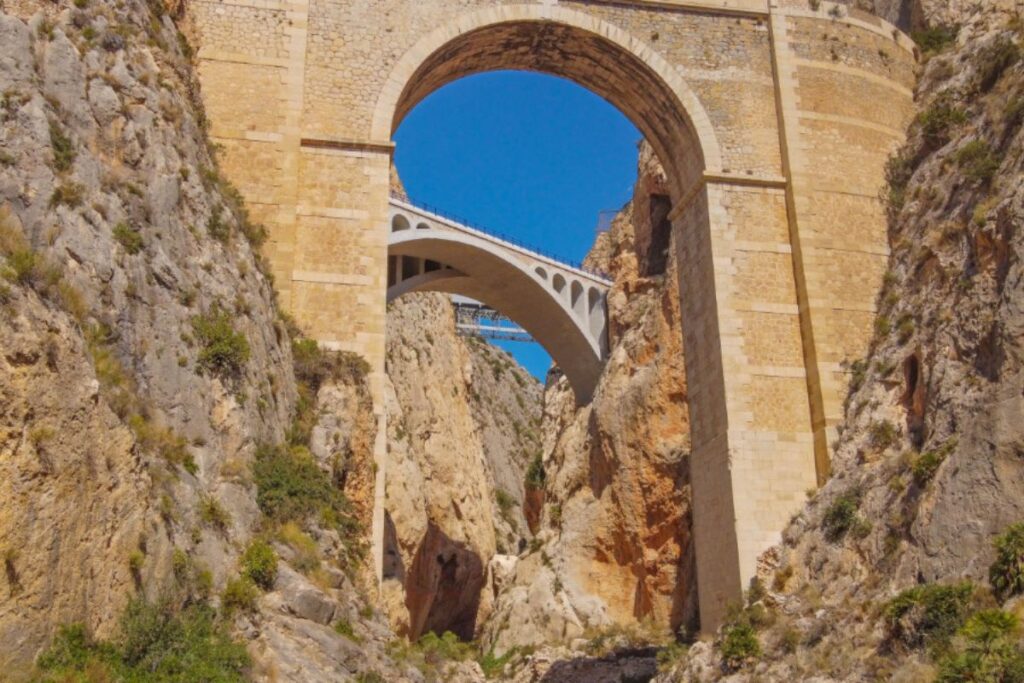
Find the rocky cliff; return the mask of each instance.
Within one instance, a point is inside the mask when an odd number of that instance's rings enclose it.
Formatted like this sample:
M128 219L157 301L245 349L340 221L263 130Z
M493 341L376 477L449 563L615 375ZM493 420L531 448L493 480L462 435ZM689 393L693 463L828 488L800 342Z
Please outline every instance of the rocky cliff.
M395 664L384 649L394 634L366 601L363 550L372 494L372 450L375 426L361 359L321 352L280 316L257 252L262 230L248 220L237 193L221 178L204 132L202 107L191 69L189 46L158 2L7 4L0 16L0 532L4 568L0 604L0 659L5 679L55 677L88 668L91 681L144 669L153 679L201 679L334 680L360 672L404 681L409 664Z
M1019 17L990 3L957 8L938 2L930 14L943 20L918 35L925 61L917 93L919 111L907 144L889 165L891 266L879 298L875 340L868 357L850 367L851 386L831 479L784 532L785 543L761 558L758 584L751 587L748 606L712 641L692 646L686 662L659 680L784 680L816 676L815 680L1016 681L1024 674L1024 650L1019 636L1021 527L1012 526L1024 519L1024 434L1021 430L1024 373L1021 314L1024 195L1022 188L1024 85Z
M551 373L544 400L543 452L528 476L527 518L535 521L536 539L522 556L499 558L492 569L498 601L485 630L485 640L499 651L578 639L614 624L645 624L664 631L695 626L695 583L688 503L688 421L675 259L667 216L669 205L661 169L645 144L642 150L635 196L596 243L588 264L612 275L615 283L609 295L611 354L592 403L577 409L566 378Z
M403 297L390 305L388 315L387 371L389 380L388 420L389 438L386 499L388 540L384 591L396 630L415 639L427 631L449 631L470 640L490 612L493 595L483 589L491 559L524 548L530 536L523 514L525 470L540 447L541 385L504 352L478 338L456 336L453 308L444 294L416 294Z

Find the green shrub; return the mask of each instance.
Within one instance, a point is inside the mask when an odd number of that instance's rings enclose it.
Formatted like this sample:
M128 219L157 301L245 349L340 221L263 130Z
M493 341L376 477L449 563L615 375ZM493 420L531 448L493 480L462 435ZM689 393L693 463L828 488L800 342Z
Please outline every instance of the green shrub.
M145 556L140 550L136 550L129 553L128 560L129 569L132 575L137 578L140 576L145 560Z
M58 124L52 121L49 123L49 132L54 161L54 169L62 173L70 170L76 157L76 153L72 140L66 135Z
M206 525L211 526L221 531L226 530L230 523L230 517L226 510L222 507L218 500L209 495L205 495L200 498L199 505L199 512L200 518Z
M225 586L221 601L222 608L226 613L230 614L238 610L247 611L255 611L260 593L259 589L251 579L243 576L230 579Z
M975 140L965 145L956 152L955 159L958 165L968 179L985 184L990 182L999 169L1001 162L984 140Z
M829 505L822 518L822 527L825 537L832 542L836 542L842 539L852 529L856 528L861 522L858 512L860 501L859 492L853 491L841 495Z
M435 665L449 661L464 661L472 658L474 653L472 645L462 641L451 631L446 631L440 636L433 632L428 632L420 638L415 646L422 654L427 663Z
M1024 654L1019 643L1019 620L1015 615L996 609L980 611L971 617L958 632L954 650L943 658L939 664L938 683L959 683L969 681L1004 683L1024 681Z
M913 316L911 314L905 313L900 316L897 322L897 332L900 343L906 343L913 335L916 327Z
M329 475L322 470L304 447L273 447L264 445L258 448L252 473L257 487L257 503L267 517L278 523L297 522L300 526L318 515L321 522L337 529L345 541L350 560L356 560L363 554L361 525L352 513L351 505L344 493L334 486Z
M749 623L737 623L724 628L721 649L722 656L724 665L729 669L734 671L761 656L761 646L754 629Z
M127 422L134 434L139 445L145 452L153 454L174 465L180 465L191 474L196 475L198 468L193 456L189 450L186 439L176 434L171 430L156 424L140 414L132 414L127 418Z
M143 240L140 233L130 228L127 224L120 222L113 228L113 237L125 250L129 255L134 255L140 252L143 247Z
M930 481L944 460L944 456L936 451L928 451L921 454L915 461L912 468L913 479L918 486L922 487Z
M71 182L67 182L59 185L55 188L51 196L49 205L52 208L63 205L73 208L80 206L83 202L85 189L82 185Z
M311 339L292 339L292 356L296 379L307 384L313 391L318 390L322 383L330 374L324 359L324 353L315 340Z
M939 96L928 109L920 113L916 119L925 140L931 147L936 148L946 144L951 138L951 130L963 124L968 120L966 114L952 103L952 99L948 96Z
M935 54L943 51L953 44L956 40L959 31L959 27L946 25L937 25L923 30L914 32L911 37L925 55Z
M532 460L527 470L525 477L525 483L527 488L540 489L544 487L546 474L541 453L537 453Z
M518 501L509 493L500 487L495 489L495 497L497 505L503 514L509 512L518 505Z
M978 89L983 92L990 90L999 80L1003 73L1020 60L1021 52L1020 48L1007 34L998 37L979 52L977 66Z
M192 566L191 560L188 554L183 550L179 548L175 548L172 554L172 571L176 579L180 582L186 581L189 577Z
M898 212L905 205L907 188L914 172L913 158L905 151L901 151L888 159L885 170L886 188L885 198L887 202L890 213Z
M316 393L305 383L300 380L297 384L297 398L292 421L286 433L287 442L292 446L299 447L308 447L313 431L319 419L319 414Z
M518 502L510 493L499 487L495 489L495 498L501 517L505 520L508 525L514 529L516 525L512 510L518 505Z
M664 672L670 671L685 660L689 649L687 645L682 643L672 642L659 650L656 656L656 660L659 671Z
M365 378L370 373L370 366L364 358L356 353L344 351L339 352L321 349L314 339L293 339L292 344L293 363L297 380L308 386L314 395L326 380L347 377L357 381Z
M970 613L974 587L969 581L953 585L929 584L916 586L900 593L887 604L884 612L889 639L910 648L925 646L942 648L960 627Z
M873 420L869 426L868 431L868 439L870 444L876 449L883 450L888 448L896 443L898 438L898 432L896 426L891 422L887 420Z
M273 587L278 571L278 559L276 554L269 544L264 541L258 539L251 542L247 547L241 558L243 575L252 580L256 585L265 590L269 590Z
M340 619L334 625L334 630L339 634L357 644L362 642L362 638L356 634L350 621L346 619Z
M915 483L921 488L929 482L942 463L955 448L958 440L954 437L949 439L936 449L924 452L914 461L912 468L912 472Z
M7 265L4 276L11 281L21 285L30 286L34 283L38 276L41 259L33 250L25 248L14 251L6 255Z
M1014 595L1024 592L1024 522L1020 522L1010 526L993 541L996 552L996 558L990 567L989 576L990 582L997 596L1002 600Z
M294 553L289 563L295 569L305 574L312 572L319 568L321 564L319 547L316 541L307 534L294 522L288 522L278 527L277 538L291 548Z
M209 607L194 602L180 611L167 604L157 606L140 599L132 599L121 615L118 632L113 642L99 642L90 637L84 626L77 624L60 627L50 647L39 656L36 663L43 674L39 680L48 683L68 681L114 681L172 683L183 681L205 681L209 683L230 683L244 681L250 662L245 646L232 640L225 625Z
M39 655L36 663L38 667L44 671L64 672L69 671L83 671L88 663L100 654L99 643L93 640L82 623L60 625L53 641L47 649Z
M248 361L250 356L249 342L243 333L236 331L232 323L232 316L227 312L216 307L205 314L192 318L192 324L195 335L202 347L198 356L198 365L220 376L237 376Z
M480 655L477 660L486 678L490 679L499 677L503 674L505 667L519 652L515 647L506 651L502 656L496 656L493 649Z
M225 243L230 239L231 234L230 225L223 220L223 211L219 208L213 211L207 222L207 231L209 235L220 242Z
M562 522L562 505L559 503L554 503L549 506L549 520L554 527L560 527Z

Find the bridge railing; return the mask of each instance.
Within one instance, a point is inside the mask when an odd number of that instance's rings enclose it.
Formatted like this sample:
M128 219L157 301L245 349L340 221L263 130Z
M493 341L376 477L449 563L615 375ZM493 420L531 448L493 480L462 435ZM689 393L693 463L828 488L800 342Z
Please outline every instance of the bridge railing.
M605 280L612 280L611 276L602 270L587 266L582 262L559 255L523 241L506 233L482 226L468 219L424 202L413 201L412 198L400 196L392 191L391 198L431 213L495 238L524 250Z

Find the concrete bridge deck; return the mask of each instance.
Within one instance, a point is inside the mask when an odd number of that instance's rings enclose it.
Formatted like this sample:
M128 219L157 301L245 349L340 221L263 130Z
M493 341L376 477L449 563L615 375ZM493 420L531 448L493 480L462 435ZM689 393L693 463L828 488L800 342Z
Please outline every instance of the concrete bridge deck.
M545 348L569 379L579 403L587 403L592 396L608 353L606 296L612 282L605 277L463 224L399 199L390 200L390 230L388 244L388 302L411 291L440 291L470 297L500 311L519 324Z

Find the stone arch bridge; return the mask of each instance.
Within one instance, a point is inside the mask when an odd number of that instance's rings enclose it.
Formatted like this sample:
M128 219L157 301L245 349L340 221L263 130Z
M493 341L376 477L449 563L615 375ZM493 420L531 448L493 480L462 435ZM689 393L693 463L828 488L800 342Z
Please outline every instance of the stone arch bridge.
M519 324L548 351L570 381L578 402L588 402L593 393L608 353L606 296L611 283L604 277L561 262L400 200L392 199L390 203L390 234L388 242L388 301L412 291L440 291L467 296L501 311Z
M910 39L879 19L824 1L766 0L191 0L187 10L213 139L222 146L222 165L271 234L266 249L283 303L321 344L362 353L374 369L371 380L381 424L391 206L388 199L394 132L408 112L433 91L466 75L497 69L533 70L568 78L612 102L644 133L665 169L672 239L681 264L679 284L691 421L691 485L700 613L704 627L715 627L754 574L757 554L774 543L809 489L824 480L848 382L847 363L864 355L871 334L875 300L888 255L884 208L879 199L887 156L900 144L911 112L916 55ZM378 470L373 529L379 571L385 472ZM384 430L380 428L376 451L383 466Z

